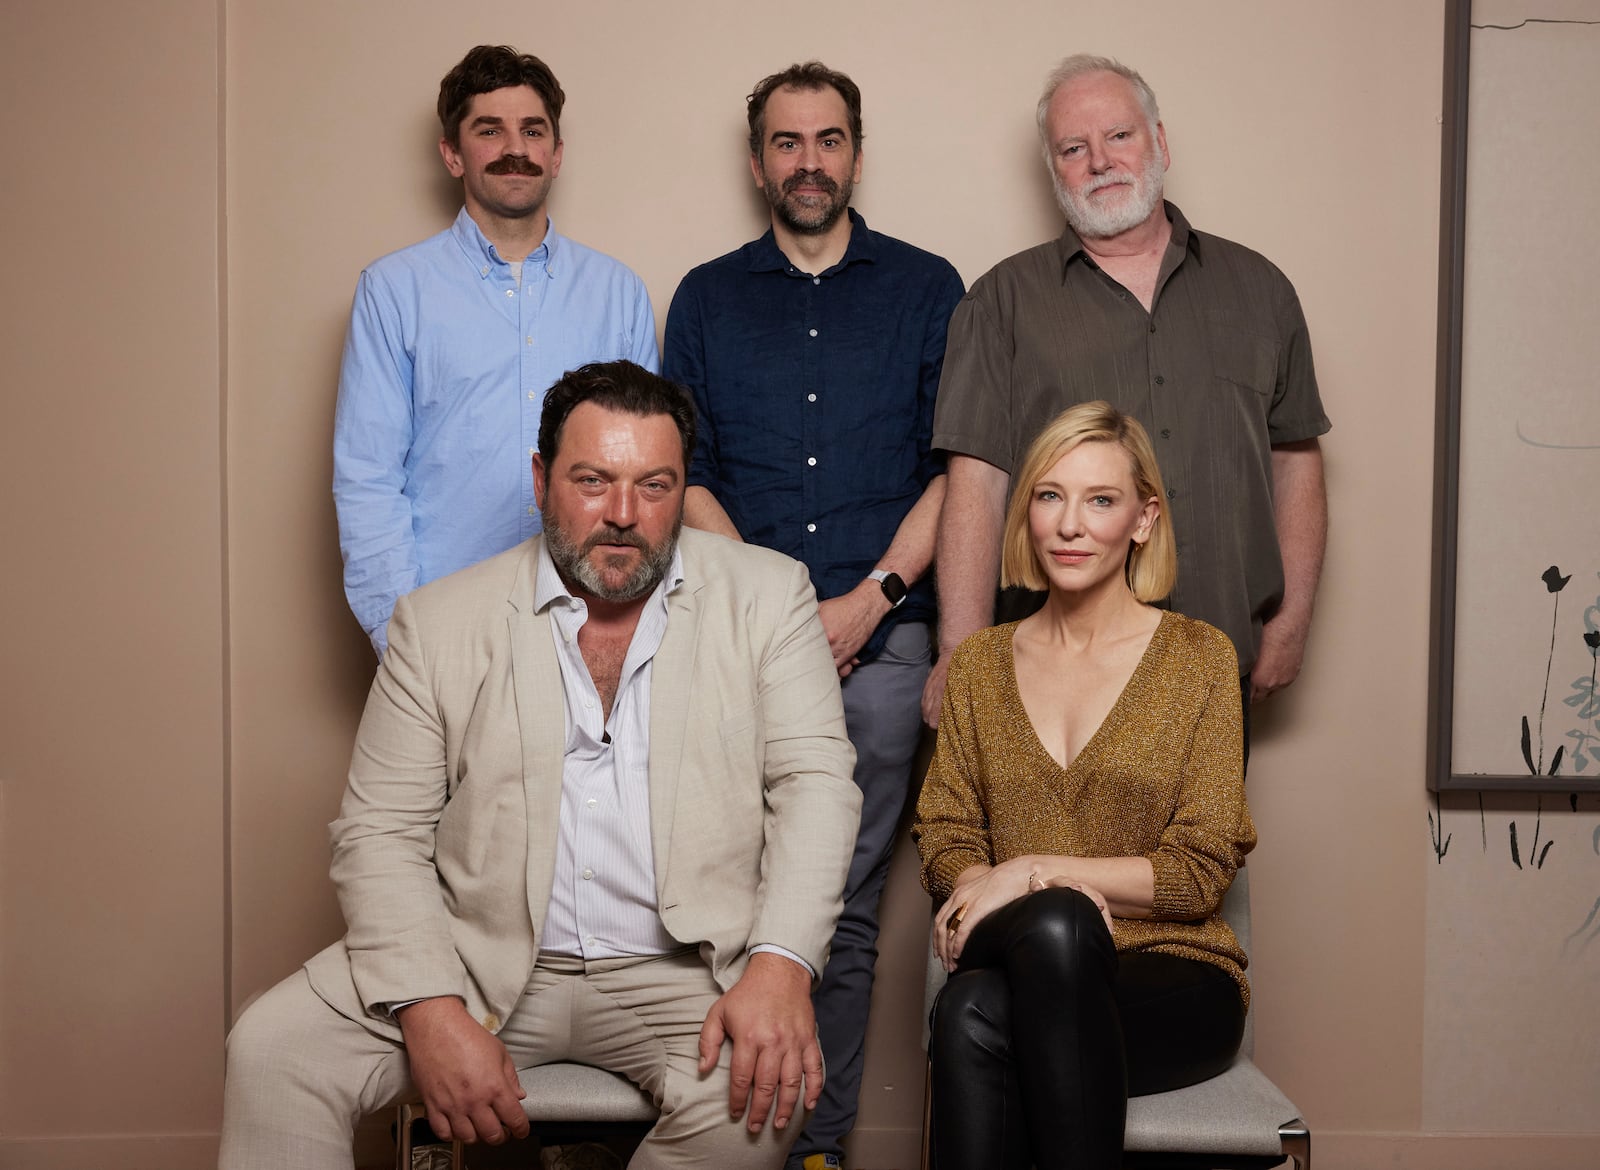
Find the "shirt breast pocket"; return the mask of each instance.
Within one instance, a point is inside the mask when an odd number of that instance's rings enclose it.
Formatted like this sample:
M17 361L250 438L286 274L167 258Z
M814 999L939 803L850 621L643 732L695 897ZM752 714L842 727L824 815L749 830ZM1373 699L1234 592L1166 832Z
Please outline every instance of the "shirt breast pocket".
M1214 315L1207 320L1212 362L1212 373L1221 388L1230 387L1250 391L1265 401L1270 401L1276 389L1280 347L1276 339L1262 334L1231 317Z

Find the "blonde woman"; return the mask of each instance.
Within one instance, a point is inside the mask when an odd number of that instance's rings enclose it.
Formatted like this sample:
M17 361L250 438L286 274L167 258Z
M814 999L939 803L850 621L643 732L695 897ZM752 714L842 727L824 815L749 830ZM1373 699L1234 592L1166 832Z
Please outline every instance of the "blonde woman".
M1101 401L1072 407L1045 427L1022 463L1006 519L1002 559L1003 582L1047 592L1044 609L1019 622L979 631L955 651L939 725L937 751L920 799L916 829L924 885L939 903L932 945L952 976L934 1009L933 1150L939 1168L1120 1166L1127 1095L1181 1088L1225 1070L1239 1046L1248 994L1243 954L1217 906L1256 836L1244 798L1239 674L1230 640L1209 625L1155 607L1176 581L1175 541L1150 440L1139 423Z

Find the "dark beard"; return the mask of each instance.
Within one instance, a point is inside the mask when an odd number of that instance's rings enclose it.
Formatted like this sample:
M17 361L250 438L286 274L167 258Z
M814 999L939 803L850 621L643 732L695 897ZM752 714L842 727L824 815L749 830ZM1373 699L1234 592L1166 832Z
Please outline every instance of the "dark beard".
M554 524L546 512L544 533L546 547L558 571L569 587L575 586L597 599L609 602L631 602L650 593L664 576L670 564L682 523L680 516L669 537L654 547L636 533L606 525L595 531L579 546L573 543L559 524ZM599 544L620 544L639 549L644 555L628 577L617 587L607 585L599 570L589 561L589 555Z
M846 211L853 192L853 182L847 178L842 186L822 173L799 172L789 177L781 186L768 182L763 189L772 210L787 228L801 235L819 235L828 232ZM803 183L819 187L828 197L828 202L822 207L811 206L799 211L788 201L792 191Z

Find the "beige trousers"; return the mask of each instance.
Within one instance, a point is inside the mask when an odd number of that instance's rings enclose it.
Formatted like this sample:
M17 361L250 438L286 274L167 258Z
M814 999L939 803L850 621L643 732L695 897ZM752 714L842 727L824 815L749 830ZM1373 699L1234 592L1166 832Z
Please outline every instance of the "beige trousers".
M557 1061L577 1061L620 1073L646 1090L662 1114L630 1163L631 1170L779 1167L805 1116L797 1115L781 1134L767 1124L757 1136L729 1117L729 1045L725 1044L717 1069L703 1078L697 1072L699 1029L720 990L695 952L639 960L557 961L536 967L517 1006L498 1035L519 1069ZM362 1116L415 1096L403 1046L379 1036L333 1010L312 989L303 971L298 971L251 1004L229 1035L220 1170L350 1170L354 1129Z

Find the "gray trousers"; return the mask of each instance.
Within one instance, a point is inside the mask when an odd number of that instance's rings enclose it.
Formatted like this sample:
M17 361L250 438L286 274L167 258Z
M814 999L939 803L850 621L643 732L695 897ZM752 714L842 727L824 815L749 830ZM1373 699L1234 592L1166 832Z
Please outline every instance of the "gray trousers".
M845 888L843 910L832 941L830 957L813 1001L827 1076L817 1108L793 1148L786 1165L797 1170L808 1154L841 1154L841 1140L854 1126L863 1067L864 1040L877 953L879 903L888 873L896 829L908 798L912 771L922 733L921 696L931 665L930 634L926 624L907 622L892 629L882 653L841 681L848 735L858 755L854 777L863 794L861 824Z

